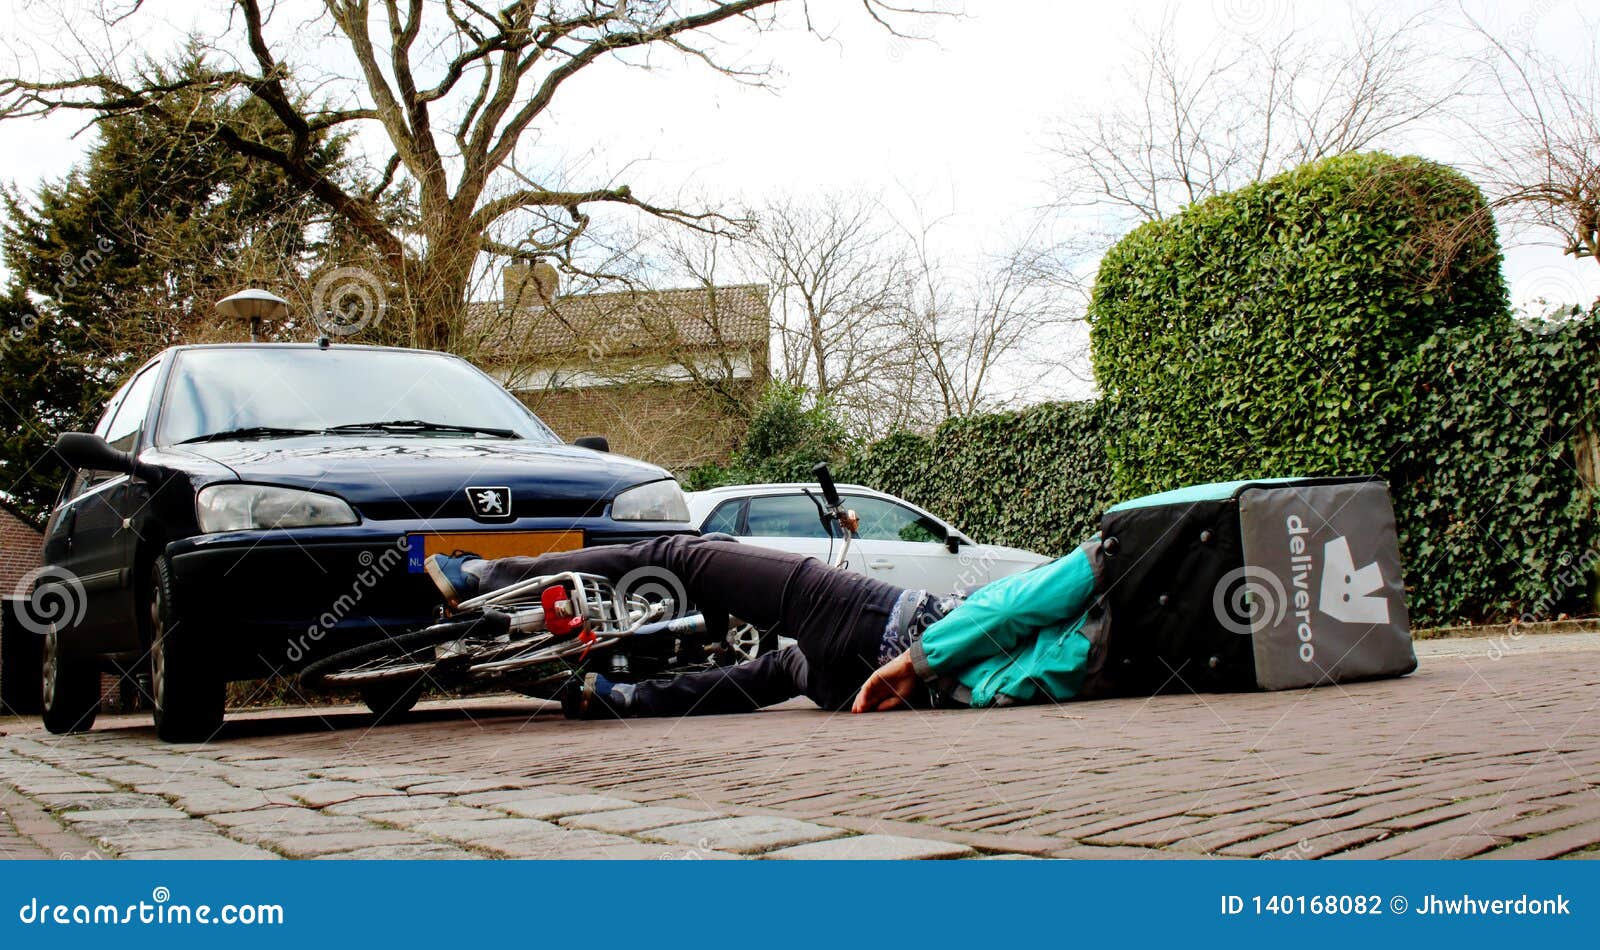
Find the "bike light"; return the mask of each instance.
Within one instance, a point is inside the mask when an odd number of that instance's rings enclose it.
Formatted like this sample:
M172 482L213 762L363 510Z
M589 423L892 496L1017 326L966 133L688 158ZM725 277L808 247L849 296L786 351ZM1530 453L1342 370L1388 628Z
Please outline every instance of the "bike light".
M197 495L197 519L202 532L213 533L232 531L356 524L360 520L344 500L332 495L276 486L245 484L221 484L206 487Z
M585 622L584 618L574 616L574 608L566 589L559 585L553 585L543 591L540 598L544 611L545 626L549 633L556 637L565 637L582 628Z
M617 495L612 505L612 518L619 521L648 521L685 522L689 520L689 513L685 496L677 482L672 479L665 479L629 489Z

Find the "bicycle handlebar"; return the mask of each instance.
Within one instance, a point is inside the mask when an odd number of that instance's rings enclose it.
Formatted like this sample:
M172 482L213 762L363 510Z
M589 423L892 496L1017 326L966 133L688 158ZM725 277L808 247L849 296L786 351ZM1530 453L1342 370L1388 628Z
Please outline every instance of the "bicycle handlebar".
M842 505L842 501L833 480L829 466L826 462L819 462L812 469L813 474L819 482L824 498L829 506L836 509Z

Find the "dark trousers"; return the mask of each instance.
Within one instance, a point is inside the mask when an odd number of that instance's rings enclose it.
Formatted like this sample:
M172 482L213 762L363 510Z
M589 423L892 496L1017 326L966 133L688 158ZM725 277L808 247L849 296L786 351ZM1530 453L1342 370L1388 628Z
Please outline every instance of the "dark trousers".
M754 671L739 667L687 675L677 693L666 680L643 684L642 695L679 697L663 701L662 710L680 706L683 689L721 694L717 702L741 690L766 705L804 694L826 709L845 708L876 667L883 632L902 588L831 567L818 560L729 541L673 535L625 545L595 547L528 558L490 560L479 574L482 591L496 589L536 575L571 571L598 574L619 582L633 573L638 581L680 584L690 601L706 614L710 631L726 630L729 614L765 630L776 630L796 640L798 652L782 659L752 661ZM797 673L796 659L804 659L804 673Z
M646 681L638 684L630 709L631 714L639 716L672 717L695 715L714 715L749 712L805 695L822 707L828 705L810 690L809 664L798 646L790 646L735 665L688 673L673 677Z

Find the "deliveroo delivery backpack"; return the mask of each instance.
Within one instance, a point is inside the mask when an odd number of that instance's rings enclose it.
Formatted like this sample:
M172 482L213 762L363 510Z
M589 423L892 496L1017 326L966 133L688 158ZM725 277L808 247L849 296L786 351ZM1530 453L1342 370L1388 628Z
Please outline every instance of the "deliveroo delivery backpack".
M1416 668L1391 501L1384 481L1373 477L1267 479L1196 486L1140 498L1113 507L1102 515L1099 546L1090 545L1099 595L1082 630L1092 643L1082 695L1097 696L1182 691L1276 690L1411 673Z

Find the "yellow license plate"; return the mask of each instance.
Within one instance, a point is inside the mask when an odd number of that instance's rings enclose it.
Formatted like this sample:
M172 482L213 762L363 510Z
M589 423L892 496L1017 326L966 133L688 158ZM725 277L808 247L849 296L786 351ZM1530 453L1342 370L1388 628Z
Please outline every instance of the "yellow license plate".
M584 536L582 530L548 530L544 531L507 531L412 533L408 535L408 570L412 573L422 573L425 559L435 554L451 555L460 552L469 552L485 559L492 559L515 556L536 556L548 553L575 550L583 547Z

